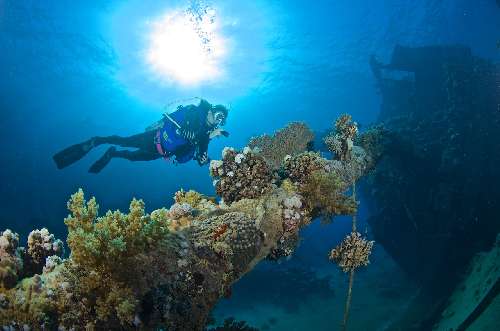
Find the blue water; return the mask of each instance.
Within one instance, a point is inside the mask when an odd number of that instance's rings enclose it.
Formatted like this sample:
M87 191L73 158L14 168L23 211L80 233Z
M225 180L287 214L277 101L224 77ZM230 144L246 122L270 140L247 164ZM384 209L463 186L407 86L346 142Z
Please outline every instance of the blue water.
M164 84L149 72L143 58L147 22L170 9L190 5L187 1L32 1L0 0L0 149L1 153L0 188L0 229L8 227L24 236L33 228L47 227L59 237L65 238L63 219L67 214L66 199L81 186L88 195L96 196L102 210L113 209L127 210L131 197L143 198L148 210L170 205L174 192L181 188L214 194L207 167L199 167L195 162L174 166L161 160L150 162L132 162L116 159L98 175L87 173L87 169L104 151L103 147L92 152L80 162L64 170L57 170L50 156L62 148L96 135L127 135L137 133L159 118L164 106L176 100L198 96L212 101L232 105L226 128L232 135L212 142L209 148L210 157L217 160L224 146L244 147L249 137L274 131L292 121L304 121L315 131L326 130L340 113L349 112L363 127L373 123L378 115L380 100L368 62L373 53L386 63L395 45L419 46L438 44L463 44L472 48L474 54L487 59L500 59L496 41L500 35L500 10L494 0L372 0L311 1L299 0L277 1L211 1L207 3L217 9L222 21L235 22L222 28L225 35L233 41L233 49L224 65L226 77L218 82L191 87ZM340 321L342 308L340 304L313 317L310 306L322 301L313 297L289 315L271 302L268 309L251 309L242 303L239 310L224 302L216 311L217 319L232 315L271 329L304 330L307 323L314 330L331 330L331 325ZM316 225L307 230L296 256L283 264L315 269L320 275L341 275L324 257L329 248L348 232L348 222L339 221L329 226ZM377 248L374 260L384 261L372 274L394 271L395 278L402 279L381 248ZM232 300L246 300L256 306L259 299L239 298L236 286ZM365 228L366 211L362 209L360 215L361 229ZM250 276L237 286L255 286ZM359 314L369 322L370 316L362 306ZM337 298L342 301L343 287L338 290ZM283 321L296 315L296 320L290 319L292 327ZM273 268L265 264L258 268Z

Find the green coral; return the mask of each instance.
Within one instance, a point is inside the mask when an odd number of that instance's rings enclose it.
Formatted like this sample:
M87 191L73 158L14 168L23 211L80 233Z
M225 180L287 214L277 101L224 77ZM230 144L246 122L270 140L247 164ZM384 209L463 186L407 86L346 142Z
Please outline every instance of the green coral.
M98 217L98 205L93 197L86 203L82 189L73 194L68 203L68 208L72 213L65 220L69 232L67 241L71 251L71 259L74 266L73 270L83 277L73 284L79 288L77 292L88 298L95 300L96 311L98 318L104 321L116 318L123 324L131 323L137 310L136 293L141 290L133 279L134 271L138 270L142 262L141 256L144 252L156 250L165 244L169 233L167 215L159 212L153 217L145 214L143 201L133 199L130 205L129 214L124 214L119 211L109 211L102 217Z

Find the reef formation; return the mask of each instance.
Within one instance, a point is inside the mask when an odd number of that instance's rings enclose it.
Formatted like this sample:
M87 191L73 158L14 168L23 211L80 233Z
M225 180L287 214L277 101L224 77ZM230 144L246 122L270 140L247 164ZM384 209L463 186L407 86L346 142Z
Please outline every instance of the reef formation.
M275 259L292 254L299 238L299 230L318 216L353 215L358 204L345 193L357 180L369 171L376 161L364 148L348 141L349 135L339 137L341 145L352 151L349 156L328 160L306 149L313 138L303 124L293 124L274 135L254 142L253 146L240 150L225 148L221 159L212 161L210 171L220 201L193 191L180 191L175 194L173 206L146 213L144 201L132 199L128 213L109 211L100 216L96 198L86 199L81 189L68 200L69 215L65 220L68 230L67 244L70 250L70 256L64 260L62 242L56 239L45 229L31 232L27 248L19 247L19 235L6 229L0 238L0 324L5 330L56 329L62 330L163 329L172 331L203 330L213 307L220 298L231 294L231 285L263 259Z

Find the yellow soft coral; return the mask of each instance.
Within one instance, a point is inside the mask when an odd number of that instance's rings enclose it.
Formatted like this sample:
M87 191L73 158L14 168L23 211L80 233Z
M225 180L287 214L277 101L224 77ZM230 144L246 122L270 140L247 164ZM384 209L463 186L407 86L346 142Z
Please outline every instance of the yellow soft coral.
M71 215L66 218L65 222L68 226L68 244L71 250L71 258L77 271L81 276L77 285L81 287L80 292L91 298L94 297L98 315L100 319L107 320L116 316L123 325L131 322L137 307L134 292L141 289L133 288L134 281L133 277L135 271L141 263L141 255L165 244L169 231L170 222L167 218L167 210L156 211L153 217L145 213L143 200L133 199L130 204L129 213L125 214L118 211L109 211L102 217L98 217L98 205L93 197L86 203L82 189L71 196L68 205Z
M342 191L343 181L334 173L320 170L312 172L305 183L300 187L300 192L304 197L307 205L314 215L315 211L320 212L323 216L328 217L338 215L352 215L356 213L357 207L357 203L351 198L344 195Z

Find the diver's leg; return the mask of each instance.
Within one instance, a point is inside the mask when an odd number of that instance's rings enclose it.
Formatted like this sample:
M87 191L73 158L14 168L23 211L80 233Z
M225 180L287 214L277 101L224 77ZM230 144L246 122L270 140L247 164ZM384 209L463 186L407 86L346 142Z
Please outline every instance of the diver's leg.
M95 146L103 144L108 144L117 145L123 147L127 147L145 149L148 147L150 149L154 149L154 139L157 131L148 131L142 133L130 136L124 137L116 135L109 136L103 137L96 137L92 138Z
M128 147L137 148L149 151L153 153L156 151L154 140L157 131L148 131L146 132L126 137L122 137L117 135L102 137L97 136L83 142L71 146L57 153L53 157L58 169L64 168L76 162L85 156L93 148L103 144L108 144L117 145L123 147Z
M151 153L151 152L140 149L138 150L133 151L127 150L116 150L112 152L112 157L121 158L126 159L132 161L150 161L158 159L162 157L158 152Z
M133 161L149 161L161 158L161 155L155 151L152 152L145 150L140 149L135 151L125 150L116 150L116 147L113 146L108 149L101 158L94 163L89 169L89 172L94 173L98 173L110 162L112 158L122 158L127 159Z

